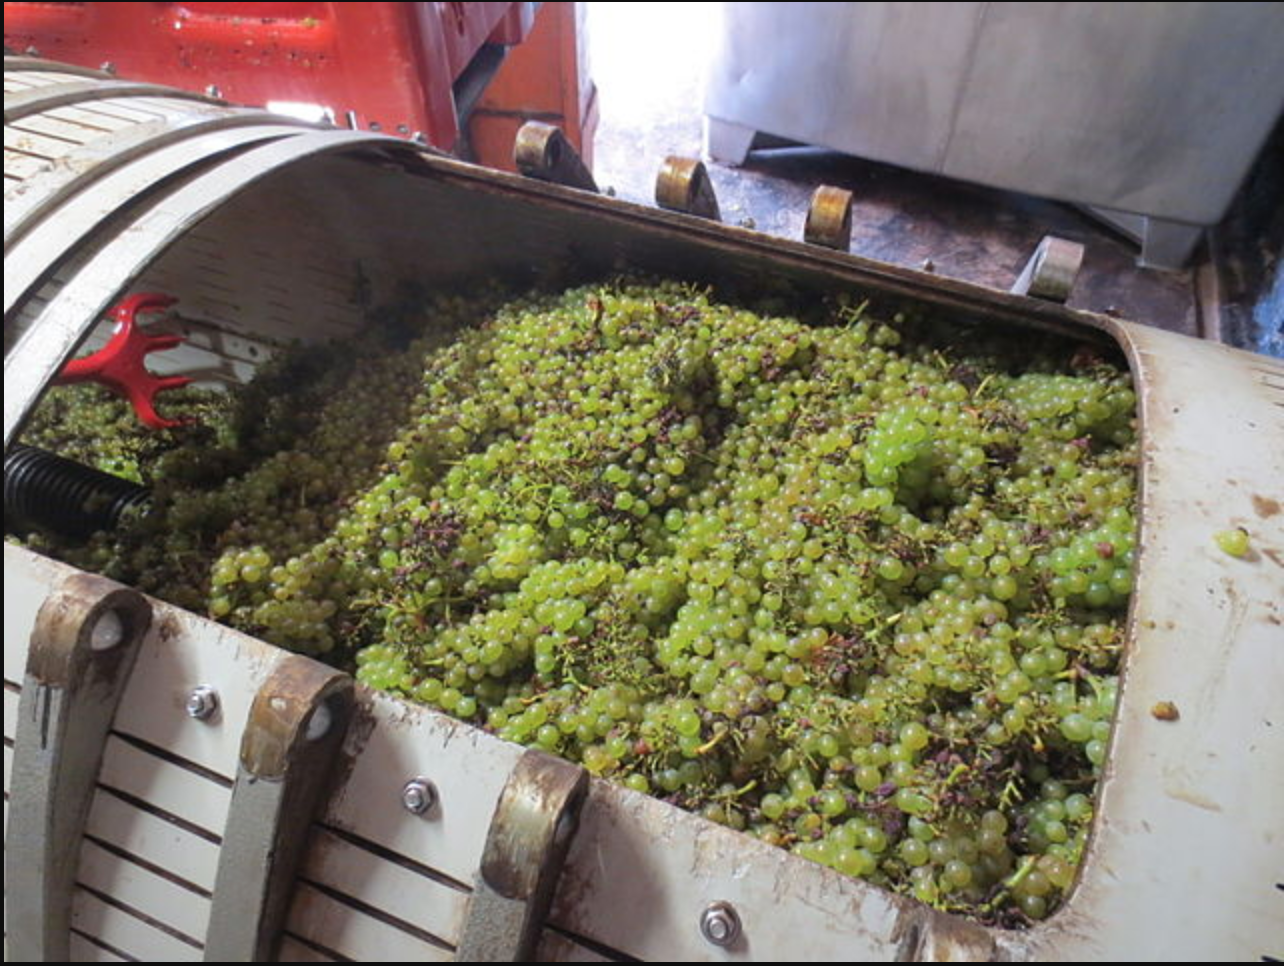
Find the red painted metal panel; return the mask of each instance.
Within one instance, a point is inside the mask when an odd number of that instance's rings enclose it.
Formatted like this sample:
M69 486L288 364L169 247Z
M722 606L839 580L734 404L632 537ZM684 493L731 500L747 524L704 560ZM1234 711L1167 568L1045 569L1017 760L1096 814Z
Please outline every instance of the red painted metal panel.
M449 151L459 134L451 85L487 39L511 43L521 39L531 20L529 3L267 2L141 2L55 3L5 2L4 30L6 45L21 51L33 46L44 57L94 67L110 63L121 75L194 90L216 87L221 96L235 102L263 106L272 101L311 104L328 110L338 123L408 135L420 131L429 142Z

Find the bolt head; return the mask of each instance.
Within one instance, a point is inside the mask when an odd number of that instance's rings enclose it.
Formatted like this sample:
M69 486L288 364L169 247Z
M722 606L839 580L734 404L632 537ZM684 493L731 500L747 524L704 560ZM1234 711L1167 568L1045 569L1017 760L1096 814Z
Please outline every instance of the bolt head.
M702 913L699 926L702 936L712 944L723 948L733 946L741 934L741 921L735 909L730 903L719 901L709 904Z
M219 698L216 690L206 685L201 685L191 690L187 696L184 707L189 717L198 720L208 720L216 714L219 708Z
M437 801L437 792L434 785L425 778L416 778L407 782L402 790L401 799L404 808L413 814L423 815L432 810Z

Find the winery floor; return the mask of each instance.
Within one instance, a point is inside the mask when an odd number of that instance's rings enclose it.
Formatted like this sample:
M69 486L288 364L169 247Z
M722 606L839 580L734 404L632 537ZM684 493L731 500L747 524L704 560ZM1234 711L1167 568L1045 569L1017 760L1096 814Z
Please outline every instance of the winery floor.
M1260 199L1250 224L1214 234L1215 260L1204 245L1188 269L1174 272L1137 267L1135 244L1070 205L917 173L816 148L795 147L753 152L743 168L708 163L724 220L785 237L799 238L808 201L815 186L825 182L854 192L852 252L864 256L1006 290L1044 234L1053 234L1084 243L1087 255L1069 304L1189 334L1217 338L1269 352L1272 333L1253 321L1254 308L1270 295L1270 270L1277 259L1284 220L1272 209L1263 220ZM700 156L702 101L701 72L714 43L717 3L590 4L587 31L591 74L598 88L600 120L594 147L596 180L626 199L651 204L654 178L665 155ZM1265 203L1279 209L1277 183Z

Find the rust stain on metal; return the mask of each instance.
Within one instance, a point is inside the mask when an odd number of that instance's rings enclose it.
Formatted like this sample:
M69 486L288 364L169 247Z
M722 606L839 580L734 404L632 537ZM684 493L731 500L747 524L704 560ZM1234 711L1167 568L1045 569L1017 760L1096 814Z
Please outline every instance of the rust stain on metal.
M845 252L850 248L852 229L852 211L853 197L850 191L826 185L819 185L813 194L804 226L804 238L807 242Z
M581 811L580 828L559 880L555 897L555 917L558 922L574 922L575 928L583 928L587 922L596 921L591 914L594 897L598 891L598 877L604 870L601 842L589 837L594 829L632 827L621 820L613 787L602 780L591 780L589 791Z
M703 163L699 160L670 155L666 158L657 177L655 188L655 200L660 207L715 221L720 220L720 212L714 188Z
M318 662L296 656L280 661L256 696L251 708L240 751L241 764L249 774L260 780L278 781L283 778L311 712L333 694L336 698L343 689L351 690L350 678ZM347 714L347 702L342 713Z
M575 822L588 790L588 774L581 768L540 752L527 752L520 760L504 789L496 806L481 865L482 876L496 892L508 898L526 900L533 898L539 887L550 858L559 866L569 843L569 835L558 841L558 829L563 821Z
M972 962L984 962L999 961L1002 957L993 937L986 928L959 918L941 913L928 907L916 905L899 918L893 932L892 940L897 946L896 961L941 962L957 961Z
M100 576L80 573L67 578L50 594L39 611L31 634L26 671L38 684L57 687L71 686L86 670L94 681L113 680L130 649L120 645L97 651L90 649L89 640L98 621L108 612L115 612L121 623L121 644L138 640L145 634L152 620L152 607L140 593Z
M158 622L157 627L157 633L160 641L167 644L180 638L183 633L183 624L172 611L165 611Z
M335 792L331 799L333 803L348 785L356 768L361 753L365 749L378 726L378 721L374 712L373 691L365 686L357 686L354 690L348 730L344 741L338 751L333 766L330 783Z
M1179 785L1169 787L1165 789L1166 794L1171 798L1194 806L1207 811L1219 813L1223 810L1220 804L1191 789Z
M526 176L595 192L598 188L590 172L558 127L537 121L528 121L519 130L514 141L514 163L518 170Z

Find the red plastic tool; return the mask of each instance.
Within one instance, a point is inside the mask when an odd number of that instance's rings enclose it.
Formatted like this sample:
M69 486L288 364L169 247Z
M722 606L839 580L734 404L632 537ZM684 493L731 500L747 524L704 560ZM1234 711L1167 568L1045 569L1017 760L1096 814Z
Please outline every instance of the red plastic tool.
M103 348L85 357L68 362L56 379L55 384L97 382L128 400L141 422L152 428L161 429L182 425L187 421L166 419L155 412L154 401L157 392L187 385L192 380L185 376L158 376L146 369L145 358L149 353L175 347L183 342L182 336L170 334L154 335L145 332L136 321L139 312L156 312L176 303L176 298L160 293L138 293L127 297L112 308L111 315L117 322L113 335Z

